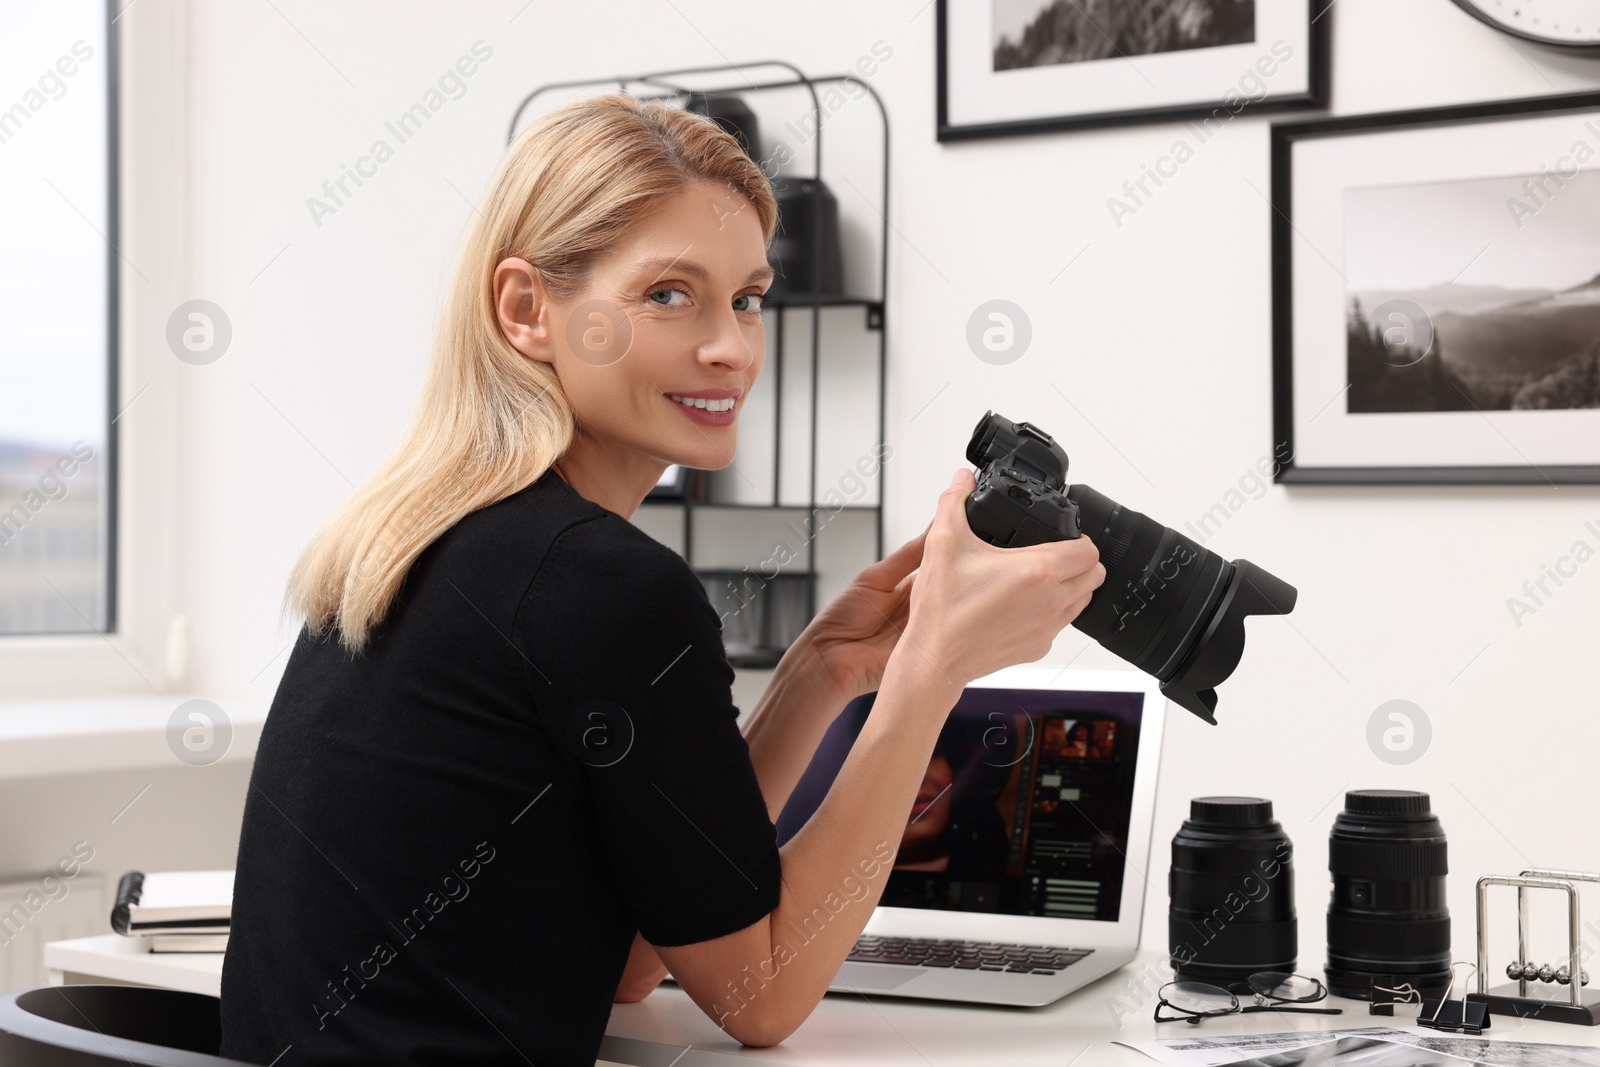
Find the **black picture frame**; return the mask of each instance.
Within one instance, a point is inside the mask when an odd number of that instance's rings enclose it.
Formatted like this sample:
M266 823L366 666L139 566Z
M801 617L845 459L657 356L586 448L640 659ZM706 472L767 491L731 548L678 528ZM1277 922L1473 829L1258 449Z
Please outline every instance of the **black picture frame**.
M1309 139L1400 129L1420 130L1517 118L1538 118L1600 109L1600 90L1557 95L1399 111L1371 113L1274 124L1270 127L1270 177L1272 312L1272 412L1274 450L1287 450L1288 458L1278 463L1273 482L1286 484L1531 485L1600 484L1600 465L1581 464L1343 467L1299 464L1294 413L1294 260L1292 251L1297 235L1292 209L1294 146Z
M1170 106L1103 110L1088 114L953 125L949 119L948 5L952 0L935 0L936 34L936 140L941 143L1179 120L1206 116L1226 107L1222 100ZM1308 87L1305 91L1270 95L1248 104L1250 113L1280 113L1293 110L1326 108L1329 98L1331 68L1329 61L1333 0L1297 0L1307 4L1309 23L1305 45L1309 67Z

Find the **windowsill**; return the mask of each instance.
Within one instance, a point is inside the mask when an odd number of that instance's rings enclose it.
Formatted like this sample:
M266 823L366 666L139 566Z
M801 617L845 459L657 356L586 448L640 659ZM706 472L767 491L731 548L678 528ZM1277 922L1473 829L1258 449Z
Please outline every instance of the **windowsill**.
M175 710L190 697L180 693L153 697L99 697L68 699L28 699L0 700L0 781L146 767L184 767L168 742L169 721ZM268 709L267 702L220 701L233 731L226 752L213 763L246 762L253 759ZM173 745L181 744L181 726L173 731Z

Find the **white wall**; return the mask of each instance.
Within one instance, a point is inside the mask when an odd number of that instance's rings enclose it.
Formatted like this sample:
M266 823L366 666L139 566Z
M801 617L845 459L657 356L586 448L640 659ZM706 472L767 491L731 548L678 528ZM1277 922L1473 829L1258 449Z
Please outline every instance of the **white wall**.
M233 320L232 350L188 377L182 470L194 637L193 689L215 695L271 695L291 633L275 624L285 574L297 550L331 509L382 460L410 418L437 305L464 220L503 144L512 106L545 81L778 56L814 74L843 71L882 40L894 54L870 80L889 106L893 157L887 542L893 546L922 528L984 407L1037 422L1067 443L1077 477L1173 526L1197 518L1270 449L1269 230L1268 117L1241 115L1119 230L1103 202L1172 142L1172 127L1156 125L939 146L934 139L933 10L922 0L869 4L830 0L772 8L722 0L574 5L516 0L468 5L417 2L231 4L192 2L194 296L218 302ZM1217 728L1174 710L1163 763L1145 942L1164 942L1166 845L1193 795L1246 792L1271 797L1300 852L1303 959L1320 959L1326 831L1345 787L1388 786L1430 790L1450 836L1458 954L1469 949L1472 879L1533 864L1600 869L1591 784L1600 735L1592 670L1600 602L1600 568L1583 571L1518 630L1504 602L1600 517L1597 488L1272 488L1233 517L1210 545L1258 561L1300 588L1293 617L1254 623L1244 667L1224 688ZM1600 65L1508 43L1443 0L1343 0L1333 8L1333 111L1348 113L1538 95L1600 86ZM318 227L306 205L480 38L494 54L427 126ZM1033 319L1033 350L1003 368L975 360L962 339L971 309L995 296L1018 302ZM1364 741L1368 714L1392 697L1416 701L1433 720L1433 750L1408 769L1380 763ZM1050 659L1076 658L1086 639L1069 629ZM1095 645L1079 663L1114 662Z

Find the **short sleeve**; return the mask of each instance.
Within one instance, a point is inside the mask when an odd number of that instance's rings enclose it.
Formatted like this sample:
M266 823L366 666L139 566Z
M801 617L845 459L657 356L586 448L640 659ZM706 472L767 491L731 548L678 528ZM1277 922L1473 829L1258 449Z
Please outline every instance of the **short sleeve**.
M556 537L520 605L512 641L523 655L535 710L588 786L606 860L644 938L654 945L675 946L717 938L749 926L776 908L780 892L780 860L775 831L738 723L719 618L700 582L682 558L619 516L605 515L574 524Z

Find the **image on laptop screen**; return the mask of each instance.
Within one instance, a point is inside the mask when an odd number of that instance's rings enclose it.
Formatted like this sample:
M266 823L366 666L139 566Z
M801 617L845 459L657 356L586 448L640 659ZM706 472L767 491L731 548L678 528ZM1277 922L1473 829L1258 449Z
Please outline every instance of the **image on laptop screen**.
M1137 692L1032 690L967 687L939 736L905 828L881 905L1116 922L1119 914L1144 695ZM870 712L876 693L851 701L831 726L776 822L779 845L792 838L821 804Z

